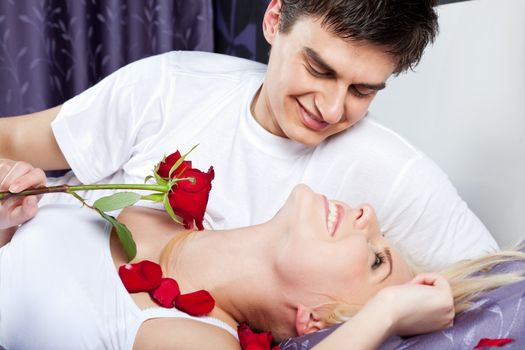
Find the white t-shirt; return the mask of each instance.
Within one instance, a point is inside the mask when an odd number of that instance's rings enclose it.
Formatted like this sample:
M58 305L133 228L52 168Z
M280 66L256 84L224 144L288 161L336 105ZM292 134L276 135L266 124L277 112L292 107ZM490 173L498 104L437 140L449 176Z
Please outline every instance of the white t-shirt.
M497 249L497 244L477 217L469 210L443 172L423 154L394 132L367 118L313 148L270 134L256 122L250 111L250 103L265 77L266 66L252 61L216 54L196 52L170 52L130 64L64 104L52 127L59 145L78 180L84 183L109 182L141 183L160 159L178 149L183 153L195 145L200 144L189 157L195 167L205 171L213 165L216 173L205 219L207 225L216 229L237 227L263 222L274 215L297 183L305 183L318 192L353 205L369 203L375 207L382 229L387 237L418 264L441 265ZM75 181L71 174L66 180Z
M63 205L46 205L41 208L35 218L20 227L9 244L0 248L0 345L8 349L71 350L94 349L132 349L139 328L147 319L162 318L183 318L206 323L222 328L237 339L237 332L222 321L212 317L195 317L173 308L151 307L142 310L137 306L123 285L115 267L110 250L110 238L111 226L94 211L79 206Z

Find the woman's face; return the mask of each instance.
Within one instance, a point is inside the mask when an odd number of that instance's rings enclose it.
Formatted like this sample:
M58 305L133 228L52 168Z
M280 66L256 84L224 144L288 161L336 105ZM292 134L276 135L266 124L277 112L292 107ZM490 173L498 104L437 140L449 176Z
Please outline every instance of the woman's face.
M404 283L412 279L413 275L405 260L383 236L380 230L376 215L372 207L365 205L353 208L341 202L328 199L324 196L313 192L306 185L300 185L295 188L285 204L275 218L282 225L285 232L278 250L275 268L278 277L285 287L289 299L296 300L304 305L312 306L331 301L340 301L355 305L362 305L382 288L391 285Z

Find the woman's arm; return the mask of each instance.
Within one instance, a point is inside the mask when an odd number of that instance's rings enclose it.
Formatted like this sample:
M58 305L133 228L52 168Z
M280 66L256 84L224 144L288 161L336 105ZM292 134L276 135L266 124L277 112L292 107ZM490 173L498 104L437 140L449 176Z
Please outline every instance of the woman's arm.
M428 273L416 276L411 282L403 285L388 287L382 290L373 298L351 319L341 326L317 345L313 349L318 350L342 348L347 349L377 349L390 335L413 335L435 331L452 325L454 316L454 307L452 294L446 279L437 274Z
M29 196L25 197L14 197L3 200L0 200L0 247L8 243L11 239L19 225L33 217L37 213L39 197L34 196ZM42 170L24 162L18 162L6 159L0 159L0 192L4 191L19 192L29 188L43 186L47 183L45 174Z

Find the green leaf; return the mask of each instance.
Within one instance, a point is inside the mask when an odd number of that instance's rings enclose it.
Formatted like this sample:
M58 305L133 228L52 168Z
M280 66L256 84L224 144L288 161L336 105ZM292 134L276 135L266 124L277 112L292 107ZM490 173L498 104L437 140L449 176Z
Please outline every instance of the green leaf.
M182 225L182 224L181 220L177 217L169 203L168 195L166 194L165 193L163 200L164 206L166 211L171 218L177 223Z
M103 197L99 199L94 202L93 206L101 211L105 212L120 209L134 204L141 199L142 196L140 194L133 192L120 192L109 196Z
M145 195L140 198L143 200L149 200L155 202L163 202L164 197L163 193L155 193L153 194Z
M137 252L136 245L134 241L131 233L127 227L122 223L118 221L115 217L109 215L98 209L96 209L103 218L112 224L127 256L129 262L135 258Z
M144 182L145 183L146 183L150 180L154 178L154 176L150 175L149 175L145 177Z

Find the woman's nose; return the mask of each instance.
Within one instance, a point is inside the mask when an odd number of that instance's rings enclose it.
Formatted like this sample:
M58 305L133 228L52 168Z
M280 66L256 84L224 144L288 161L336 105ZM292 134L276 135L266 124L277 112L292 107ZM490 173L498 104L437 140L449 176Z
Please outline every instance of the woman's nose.
M375 218L375 212L373 208L369 205L363 205L354 209L354 227L360 230L367 234L370 234L369 229L372 223Z

